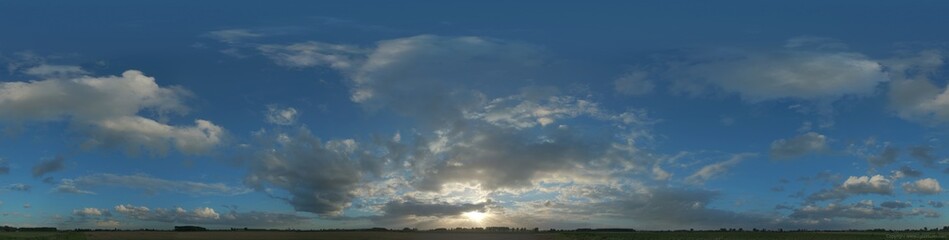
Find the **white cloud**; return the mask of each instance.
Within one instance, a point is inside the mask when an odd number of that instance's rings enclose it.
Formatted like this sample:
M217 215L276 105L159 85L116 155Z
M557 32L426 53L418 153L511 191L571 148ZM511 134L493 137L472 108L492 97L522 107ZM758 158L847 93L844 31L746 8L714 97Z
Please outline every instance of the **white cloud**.
M884 195L888 195L892 193L893 186L891 181L882 175L876 175L872 176L851 176L839 187L847 193L856 194L863 194L872 193Z
M941 193L941 187L937 179L929 178L925 178L912 182L904 183L902 186L905 191L910 193L927 194L937 194Z
M783 159L801 156L808 153L824 151L827 147L827 140L826 136L813 132L809 132L802 135L789 139L780 139L772 142L770 149L770 157L773 159Z
M84 209L75 210L74 209L73 214L81 217L95 217L102 216L105 211L107 214L107 210L102 210L95 208L82 208Z
M152 77L145 76L142 72L134 70L124 71L122 76L58 78L26 82L0 82L0 112L9 113L0 115L0 121L13 123L66 121L90 138L83 145L87 147L100 146L116 146L132 152L137 152L141 149L163 155L171 145L183 153L195 154L207 152L222 142L224 129L206 120L195 120L195 126L173 126L139 115L150 112L163 116L169 113L183 114L189 110L181 102L191 94L179 87L160 87Z

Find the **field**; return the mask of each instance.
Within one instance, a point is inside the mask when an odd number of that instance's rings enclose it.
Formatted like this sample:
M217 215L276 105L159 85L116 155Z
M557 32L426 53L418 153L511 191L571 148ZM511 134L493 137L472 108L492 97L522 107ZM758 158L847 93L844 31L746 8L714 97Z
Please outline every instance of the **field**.
M174 239L193 240L253 239L298 240L310 239L317 240L467 240L495 239L500 240L717 240L722 239L745 240L858 240L885 239L922 239L926 240L949 239L949 232L901 232L897 233L867 232L816 233L812 232L787 232L783 233L771 232L632 232L616 233L584 232L548 233L480 233L424 232L145 232L129 231L127 232L86 232L82 233L70 232L22 232L16 233L0 232L0 240L24 239L37 240L121 240L133 239L156 240Z

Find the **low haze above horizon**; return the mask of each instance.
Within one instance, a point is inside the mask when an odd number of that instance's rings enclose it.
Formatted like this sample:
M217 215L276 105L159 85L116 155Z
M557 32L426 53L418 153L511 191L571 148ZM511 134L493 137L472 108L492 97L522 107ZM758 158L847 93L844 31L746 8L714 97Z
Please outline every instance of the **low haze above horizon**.
M167 229L177 225L292 229L490 227L684 229L752 228L817 229L919 228L949 226L949 201L940 185L949 182L949 34L949 1L483 1L0 1L0 225L72 228Z

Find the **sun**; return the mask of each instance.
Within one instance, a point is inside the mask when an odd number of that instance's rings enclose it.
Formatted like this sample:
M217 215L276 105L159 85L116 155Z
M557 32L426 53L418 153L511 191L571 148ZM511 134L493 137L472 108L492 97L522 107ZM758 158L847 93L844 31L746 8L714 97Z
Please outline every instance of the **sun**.
M488 213L487 212L475 211L469 211L471 212L467 212L463 213L463 216L467 217L468 219L477 223L481 223L488 217Z

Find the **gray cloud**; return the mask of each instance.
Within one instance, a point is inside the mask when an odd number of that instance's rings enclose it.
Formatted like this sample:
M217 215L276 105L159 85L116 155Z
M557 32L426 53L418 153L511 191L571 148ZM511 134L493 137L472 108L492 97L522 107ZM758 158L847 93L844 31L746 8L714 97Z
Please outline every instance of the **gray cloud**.
M949 110L946 110L949 105L946 89L934 84L930 77L944 65L944 54L937 50L926 50L910 56L904 56L887 60L888 74L896 80L890 84L888 94L890 107L902 118L909 120L927 123L943 123L949 120Z
M260 191L272 186L288 191L289 197L282 197L297 210L327 215L336 215L350 204L354 196L354 190L364 174L363 168L365 161L372 161L360 151L356 142L352 140L333 140L324 142L312 135L308 129L302 127L292 133L259 133L260 142L259 151L255 152L250 160L251 170L244 183Z
M878 167L882 167L894 162L897 160L899 153L899 149L893 146L887 145L883 151L878 155L868 157L867 160L871 165Z
M925 166L930 167L934 167L936 162L938 159L932 155L933 148L929 146L916 146L910 148L910 156L911 156L921 162Z
M944 205L945 204L941 201L932 201L932 200L928 202L928 205L934 208L942 208Z
M10 172L10 168L7 162L2 158L0 158L0 175L7 174Z
M886 201L882 203L881 202L880 206L885 208L896 209L900 209L905 208L912 207L912 204L908 202L894 201Z
M809 132L802 135L789 139L779 139L772 142L770 149L770 157L773 159L783 159L792 158L804 155L808 153L825 151L827 147L827 141L826 136L813 132Z
M32 169L32 174L35 179L49 173L62 170L65 168L65 159L61 156L56 156L54 158L42 161L34 166Z
M103 186L119 187L145 191L146 193L153 194L160 192L172 192L193 195L235 195L250 192L248 188L229 186L222 183L205 183L189 181L178 181L156 178L145 175L126 175L104 174L95 174L93 175L83 176L71 179L64 179L53 190L65 193L94 194L95 193L86 189Z
M412 198L406 198L399 200L393 200L386 203L380 210L385 213L375 220L382 221L403 220L407 218L420 217L438 217L457 216L466 212L477 211L483 212L493 203L490 201L475 203L464 203L456 204L445 202L425 202Z

